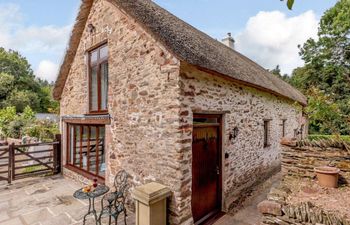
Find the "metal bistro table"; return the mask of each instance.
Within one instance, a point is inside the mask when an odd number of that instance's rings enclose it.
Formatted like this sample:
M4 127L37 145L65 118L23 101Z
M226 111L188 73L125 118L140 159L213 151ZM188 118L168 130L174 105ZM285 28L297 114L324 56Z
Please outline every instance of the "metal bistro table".
M88 192L87 193L83 192L83 188L82 188L78 190L73 194L74 198L84 200L88 199L89 200L89 204L88 213L84 216L83 223L85 225L87 215L93 214L96 222L96 225L98 225L97 211L96 213L94 202L95 202L95 198L103 195L109 191L109 187L105 185L98 185L94 191Z

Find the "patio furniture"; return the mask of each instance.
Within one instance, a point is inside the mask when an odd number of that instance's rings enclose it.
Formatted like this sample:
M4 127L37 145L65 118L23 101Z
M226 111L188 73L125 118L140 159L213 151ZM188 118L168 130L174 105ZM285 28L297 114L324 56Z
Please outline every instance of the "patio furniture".
M83 224L85 225L87 215L93 214L96 222L96 225L98 225L97 211L96 213L94 202L95 202L95 198L101 196L105 194L109 191L109 187L105 185L101 185L99 184L96 188L96 189L90 192L84 193L82 188L78 190L73 194L74 198L84 200L88 199L89 201L89 206L87 214L84 215Z
M128 177L128 175L125 170L120 170L115 177L114 182L115 191L107 194L102 198L101 203L101 209L102 209L98 220L101 225L101 220L104 215L108 215L109 217L109 225L111 224L111 222L112 216L115 221L115 224L117 225L117 221L120 214L124 212L124 224L127 225L126 220L127 214L125 206L125 193L128 187L127 181Z

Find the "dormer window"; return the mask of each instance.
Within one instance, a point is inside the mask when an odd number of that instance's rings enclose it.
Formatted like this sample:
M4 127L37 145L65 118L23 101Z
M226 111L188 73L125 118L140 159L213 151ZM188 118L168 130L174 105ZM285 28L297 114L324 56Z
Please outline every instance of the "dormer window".
M107 107L108 99L108 48L107 43L89 52L89 113L107 113L108 111Z

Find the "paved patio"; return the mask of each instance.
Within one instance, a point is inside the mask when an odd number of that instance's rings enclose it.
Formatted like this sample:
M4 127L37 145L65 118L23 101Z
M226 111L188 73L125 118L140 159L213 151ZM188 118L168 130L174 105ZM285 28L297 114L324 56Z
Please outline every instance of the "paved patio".
M0 225L61 225L82 224L82 217L87 211L89 202L78 200L72 197L73 192L80 188L80 185L71 180L65 179L61 176L57 175L58 176L32 178L24 180L20 180L15 182L9 186L5 183L0 183ZM131 215L126 219L129 225L135 224L133 215L129 213ZM93 219L89 216L86 225L95 224ZM100 209L100 199L96 199L96 209ZM123 216L119 219L122 220Z
M272 177L256 187L254 189L248 198L242 204L240 208L237 212L233 213L229 213L225 215L214 224L215 225L260 225L261 216L257 209L257 205L261 202L267 198L267 195L272 187L274 187L278 185L282 177L280 173L273 176Z
M58 174L57 176L32 178L17 181L9 186L4 182L0 184L0 225L81 225L83 216L87 211L88 205L87 201L78 200L72 197L73 192L82 186L69 179L65 179ZM242 204L241 209L235 213L227 214L217 221L214 225L259 225L260 221L260 216L257 209L257 204L265 199L271 187L277 185L281 177L279 173L259 186L255 188L248 199ZM130 213L126 221L130 225L135 225L134 215ZM86 224L89 225L95 224L93 218L89 217ZM96 199L96 209L100 210L100 199ZM122 215L118 224L122 224L123 217ZM106 224L106 219L103 223Z

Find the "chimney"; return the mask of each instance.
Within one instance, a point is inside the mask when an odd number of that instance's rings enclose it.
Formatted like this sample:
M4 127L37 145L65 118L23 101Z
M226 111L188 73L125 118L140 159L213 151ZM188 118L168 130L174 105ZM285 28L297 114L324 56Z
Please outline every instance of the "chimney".
M234 49L234 45L235 41L232 36L231 33L228 33L226 38L222 39L222 43L231 48Z

